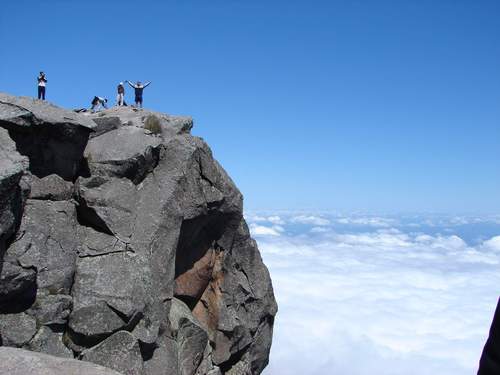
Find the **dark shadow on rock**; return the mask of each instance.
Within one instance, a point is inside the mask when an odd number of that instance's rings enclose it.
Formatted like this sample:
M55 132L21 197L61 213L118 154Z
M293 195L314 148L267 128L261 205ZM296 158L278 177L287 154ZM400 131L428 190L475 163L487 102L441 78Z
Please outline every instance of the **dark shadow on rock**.
M76 206L77 218L78 223L82 226L90 227L95 230L109 235L113 235L113 233L103 220L97 214L93 209L89 208L83 200L80 200Z
M489 336L486 343L481 357L479 366L478 375L496 375L500 374L500 299L499 299L490 329Z
M36 282L25 289L22 293L14 295L10 298L2 301L0 301L0 314L13 314L23 312L31 307L35 303L37 292L37 287Z
M16 147L19 153L29 158L29 171L38 177L42 178L51 174L56 174L68 181L74 181L78 176L78 172L81 168L84 150L87 144L90 130L83 127L67 124L61 125L57 130L50 124L43 123L36 126L36 131L32 127L27 129L22 130L18 127L13 128L9 126L5 126L9 131L9 135L16 144Z

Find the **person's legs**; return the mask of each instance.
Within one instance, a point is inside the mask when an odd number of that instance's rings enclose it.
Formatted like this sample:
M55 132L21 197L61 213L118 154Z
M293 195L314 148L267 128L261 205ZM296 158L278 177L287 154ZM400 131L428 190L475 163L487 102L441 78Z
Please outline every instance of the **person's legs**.
M38 99L41 99L42 93L42 87L40 86L38 86Z
M120 95L120 106L123 106L124 104L124 95L122 92Z
M139 103L141 109L143 106L143 101L142 97L139 98Z
M45 100L45 92L46 88L44 85L42 88L42 100Z

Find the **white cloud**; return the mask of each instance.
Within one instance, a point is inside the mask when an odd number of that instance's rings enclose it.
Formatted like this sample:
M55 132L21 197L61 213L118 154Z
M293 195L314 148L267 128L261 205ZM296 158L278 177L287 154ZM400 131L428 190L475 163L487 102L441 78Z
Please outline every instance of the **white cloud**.
M315 227L311 228L310 232L313 233L325 233L330 231L331 229L324 227Z
M500 252L500 236L496 236L488 240L483 243L483 249L487 251L489 250L491 251Z
M395 224L396 220L392 218L374 217L341 217L335 221L340 224L355 225L360 225L376 227L389 227Z
M283 225L286 223L285 222L281 217L277 215L267 216L258 215L246 214L245 217L246 220L251 223L269 223L277 225Z
M280 236L280 231L281 233L284 229L283 228L278 226L270 227L254 224L250 224L250 231L252 235L257 237L268 236Z
M280 235L257 238L263 257L270 270L279 307L269 367L265 370L264 375L333 374L361 375L370 374L385 375L416 374L464 375L474 373L486 338L498 295L500 255L500 235L475 246L468 245L461 237L453 233L447 235L404 232L398 228L373 226L376 230L363 233L335 233L326 224L312 227L301 234L290 235L285 225ZM300 222L313 221L305 218L316 217L330 222L325 216L301 215Z
M304 224L318 226L326 226L330 225L331 221L321 216L309 215L299 215L291 218L290 221L293 223Z

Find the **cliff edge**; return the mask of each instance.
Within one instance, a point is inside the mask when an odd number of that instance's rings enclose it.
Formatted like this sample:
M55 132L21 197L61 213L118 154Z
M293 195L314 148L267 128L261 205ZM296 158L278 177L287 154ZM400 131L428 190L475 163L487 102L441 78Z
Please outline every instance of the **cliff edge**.
M213 157L209 147L203 140L190 134L192 119L125 107L113 108L96 114L80 113L62 109L42 101L0 93L0 337L2 346L20 348L52 355L57 366L73 368L77 359L108 367L123 375L260 374L268 362L274 318L277 310L270 277L243 217L241 194L224 170ZM25 365L30 352L0 347L0 371ZM51 357L45 355L36 361L51 367Z

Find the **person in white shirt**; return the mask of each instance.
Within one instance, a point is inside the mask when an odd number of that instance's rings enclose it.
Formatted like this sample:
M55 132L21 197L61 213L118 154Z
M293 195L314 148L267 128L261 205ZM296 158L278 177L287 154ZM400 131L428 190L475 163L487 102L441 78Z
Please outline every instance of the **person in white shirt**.
M37 79L38 81L38 99L40 99L45 100L45 96L46 86L47 80L44 72L40 72L40 73Z

